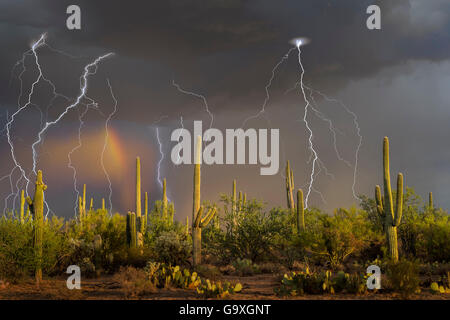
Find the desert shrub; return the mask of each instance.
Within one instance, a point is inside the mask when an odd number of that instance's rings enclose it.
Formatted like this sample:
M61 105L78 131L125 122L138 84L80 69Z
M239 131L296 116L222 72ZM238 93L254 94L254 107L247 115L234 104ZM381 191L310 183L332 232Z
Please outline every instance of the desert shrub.
M260 272L259 266L255 264L249 259L239 259L239 258L232 263L232 264L235 270L235 273L240 276L250 276Z
M66 235L68 242L64 263L66 266L72 264L83 264L88 274L97 273L101 270L105 270L111 272L116 271L122 265L126 264L124 261L127 256L125 225L125 217L118 214L111 216L104 210L99 209L95 211L88 211L83 220L82 225L73 220L70 223Z
M330 281L331 273L330 271L317 273L313 273L306 269L305 271L297 272L293 272L290 274L285 274L281 282L281 286L274 291L279 295L291 295L293 296L307 294L320 294L328 292L331 293L335 293Z
M263 211L263 205L255 200L247 202L241 209L241 211L235 213L230 210L230 200L225 196L221 196L224 203L224 211L225 215L223 219L224 222L225 234L218 244L222 249L220 255L224 263L228 263L238 258L243 259L249 259L255 262L264 260L272 256L277 237L283 232L286 228L279 216L273 212L267 213Z
M22 223L11 214L0 219L0 278L4 278L13 281L17 281L34 273L36 263L36 259L33 244L33 240L34 234L32 221L28 220ZM63 218L52 217L51 219L45 219L43 226L43 250L42 269L44 274L50 275L55 273L61 269L61 262L64 258L66 243L62 229L63 223Z
M341 266L344 261L351 255L357 256L363 249L367 247L372 239L376 238L376 233L372 231L364 213L353 208L349 210L342 209L336 210L332 216L322 214L317 216L320 223L313 232L307 232L302 236L304 241L310 243L309 251L316 255L324 257L326 261L332 269L336 269Z
M15 282L28 275L34 270L35 260L33 246L33 229L31 223L22 224L10 214L6 217L0 218L0 279L7 279Z
M126 297L138 297L147 294L155 292L156 290L155 286L149 280L145 271L141 269L137 269L128 265L127 267L121 267L118 273L115 274L114 278L120 285L123 289Z
M144 238L144 243L150 246L152 246L154 242L158 237L164 233L173 231L181 235L184 233L184 226L178 222L173 220L174 211L174 207L169 204L167 217L164 217L162 211L162 201L158 199L155 203L154 207L151 211L148 216L147 227L147 232Z
M209 265L203 264L195 266L195 270L198 274L200 277L214 280L222 276L222 274L218 267L208 264Z
M367 290L367 285L366 283L367 279L367 275L361 275L356 273L352 274L346 273L340 270L333 279L333 287L336 292L342 292L354 294L364 294Z
M191 255L191 246L189 242L184 239L183 240L183 236L174 231L166 231L161 233L161 235L155 239L153 246L156 261L174 265L186 265Z
M425 216L422 224L418 224L421 228L421 236L418 238L416 251L418 255L423 260L433 262L435 261L442 262L450 261L450 217L447 213L440 210L436 210Z
M392 262L388 264L386 273L388 282L391 289L400 294L402 298L406 299L412 294L416 293L419 289L419 282L418 265L415 261L401 260L397 262Z

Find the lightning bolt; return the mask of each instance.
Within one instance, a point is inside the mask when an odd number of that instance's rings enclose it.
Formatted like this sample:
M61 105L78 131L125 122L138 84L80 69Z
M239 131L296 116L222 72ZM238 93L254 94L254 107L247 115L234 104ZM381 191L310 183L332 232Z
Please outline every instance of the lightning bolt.
M210 124L209 128L213 128L212 127L214 121L214 117L210 110L209 109L208 103L206 98L204 95L198 94L194 92L188 91L184 89L173 80L172 81L172 85L176 87L179 92L196 97L202 100L205 107L205 110L208 114L210 118Z
M49 110L56 98L60 97L69 102L71 99L64 95L57 92L55 86L49 79L45 78L42 68L39 62L39 58L37 53L37 49L42 46L46 46L52 51L74 58L74 56L53 48L45 42L45 34L42 34L40 38L32 44L31 49L23 54L21 59L14 65L12 72L12 76L17 66L23 66L18 76L20 83L20 90L18 100L18 109L12 114L5 127L6 133L10 147L11 155L14 165L9 175L2 178L10 177L11 193L5 199L5 212L6 210L8 201L10 197L14 195L14 188L12 182L14 173L18 169L21 177L17 178L15 200L19 194L19 185L24 179L26 182L25 191L28 196L28 188L30 181L24 169L16 157L14 145L11 136L11 128L17 115L29 106L33 106L32 99L34 94L35 88L40 81L44 81L51 86L53 94L52 98L47 106L46 117L47 119ZM57 123L72 109L76 107L80 104L85 105L81 100L84 98L90 101L85 110L79 117L80 124L78 137L79 144L68 153L69 163L69 167L74 170L74 177L75 189L78 194L76 187L76 171L71 162L71 154L81 146L81 128L83 124L83 118L89 108L93 108L100 112L97 103L85 95L88 88L88 77L96 73L99 63L103 60L112 55L112 53L108 53L95 59L95 60L84 67L84 71L80 79L80 93L73 103L68 106L55 120L51 121L44 120L43 111L37 106L41 114L41 126L37 138L32 145L32 158L33 164L31 172L36 174L37 158L36 146L43 143L44 136L47 130ZM32 84L25 104L19 105L22 99L23 87L22 75L26 72L25 59L31 55L34 59L34 63L38 71L38 75ZM51 210L48 206L47 202L45 202L47 209L46 217ZM13 203L13 212L15 209L15 201Z
M8 144L10 145L10 151L14 166L10 174L10 178L17 167L20 171L21 175L18 181L20 181L23 177L27 182L27 186L28 186L29 180L26 175L25 171L20 164L16 158L15 153L14 145L11 138L10 130L16 116L24 109L31 104L31 100L33 95L35 86L37 85L43 76L41 68L39 63L39 59L37 54L36 49L45 42L45 33L36 42L32 44L31 53L34 57L37 68L39 73L37 79L32 83L30 91L27 102L22 106L20 106L20 98L22 94L22 82L20 88L20 94L18 102L19 103L19 107L17 111L13 113L10 119L6 125L6 132ZM24 67L22 72L20 74L20 80L22 75L25 71L25 66L24 64L26 56L30 54L30 50L23 54L22 62ZM28 189L27 187L25 191L28 196ZM11 194L7 196L8 200ZM13 213L15 209L13 204ZM17 189L17 193L20 191Z
M301 59L301 53L300 44L297 45L298 53L298 62L301 69L300 82L301 89L305 103L303 121L309 133L308 142L309 148L312 154L312 166L310 176L310 180L308 186L308 190L305 199L305 208L308 208L309 197L313 188L313 186L315 175L316 163L320 160L317 152L314 147L313 140L313 132L309 124L307 119L309 107L310 107L310 103L307 97L303 83L303 80L305 72Z
M359 153L362 143L363 138L361 134L361 130L360 127L356 113L351 110L341 101L334 98L330 98L328 97L323 93L317 90L313 90L316 92L324 98L325 100L329 102L333 102L339 104L346 112L352 116L353 122L356 129L356 133L358 137L358 142L355 153L355 156L353 170L354 168L353 177L352 191L355 199L360 200L360 199L357 195L355 190L356 186L357 174L358 165Z
M89 108L89 104L80 115L79 113L79 124L80 124L78 128L78 143L68 154L68 166L73 172L73 180L74 190L76 194L75 204L74 211L75 216L77 215L78 201L79 195L79 191L77 187L77 172L75 167L73 166L71 157L73 153L82 147L81 135L82 127L84 123L83 119L87 112Z
M115 114L117 111L117 105L118 103L116 98L113 92L112 86L111 85L109 79L107 79L107 83L110 91L111 96L114 102L114 108L112 112L108 115L108 117L105 122L105 139L104 144L101 155L101 163L103 170L108 182L109 188L109 205L110 209L109 210L111 216L112 214L112 184L108 173L104 165L104 155L107 145L109 136L108 129L109 123L111 119Z
M265 87L266 96L264 101L263 102L261 109L258 113L245 119L242 125L242 128L244 128L246 123L251 120L257 118L265 113L265 110L266 106L270 99L270 95L269 90L275 77L277 69L289 58L290 53L294 50L295 50L295 47L293 47L276 63L272 70L270 79L269 80Z

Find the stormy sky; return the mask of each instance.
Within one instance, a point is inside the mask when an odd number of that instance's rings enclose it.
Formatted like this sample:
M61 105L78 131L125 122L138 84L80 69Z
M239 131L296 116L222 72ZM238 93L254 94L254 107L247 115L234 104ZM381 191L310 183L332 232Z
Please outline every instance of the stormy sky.
M109 178L111 182L113 210L123 213L134 208L134 164L136 156L141 156L143 191L149 191L151 202L162 197L157 168L160 163L160 179L167 177L169 199L175 202L176 216L180 220L191 214L193 165L174 166L170 158L170 152L175 143L170 141L170 133L180 126L181 117L186 128L192 130L193 120L202 120L204 129L209 127L210 117L200 96L204 96L214 120L213 127L221 129L241 127L245 119L258 113L269 95L263 115L247 122L245 128L280 128L280 169L276 176L259 175L260 165L202 165L202 200L218 202L220 193L230 193L233 179L237 179L238 189L272 206L285 206L284 162L289 159L294 170L296 188L308 189L312 163L308 142L309 134L304 122L305 101L297 84L301 74L296 48L277 69L270 86L265 92L274 67L293 46L288 42L295 37L307 37L312 41L302 48L301 59L305 71L304 81L308 86L342 102L328 101L316 92L311 98L317 111L309 109L307 120L314 134L313 143L320 158L308 204L330 212L337 207L348 207L359 203L352 193L372 195L374 186L382 183L382 138L388 135L391 143L391 177L401 170L405 176L405 183L425 198L428 192L433 191L436 205L449 209L450 165L450 107L450 3L445 0L351 1L289 0L127 1L41 1L0 0L0 120L3 129L14 113L31 99L31 103L15 117L10 129L15 158L31 181L27 193L33 193L33 160L32 145L47 122L56 120L80 93L80 77L85 66L97 57L110 52L115 54L100 63L96 73L89 78L87 95L56 124L47 130L36 150L37 169L42 169L48 187L46 198L53 213L67 217L73 216L77 190L86 182L89 197L93 197L97 208L103 196L109 206ZM18 202L11 194L24 187L26 182L15 167L5 130L1 132L0 198L2 207L13 208ZM36 50L44 79L28 95L39 73L29 47L45 32L47 45ZM67 30L66 7L76 3L81 9L81 30ZM366 8L373 3L381 7L381 30L368 30ZM104 121L112 114L107 139ZM355 154L359 146L358 127L363 138L357 159ZM178 91L173 82L196 96ZM330 126L329 119L336 133L336 147ZM60 95L55 98L50 81Z

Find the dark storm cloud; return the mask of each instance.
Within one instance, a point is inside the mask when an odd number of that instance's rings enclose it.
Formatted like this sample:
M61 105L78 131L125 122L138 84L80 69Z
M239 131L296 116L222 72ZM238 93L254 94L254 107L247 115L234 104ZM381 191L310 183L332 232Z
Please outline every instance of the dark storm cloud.
M407 171L407 181L414 181L422 192L445 186L443 175L436 170L449 172L450 168L440 159L448 159L447 152L438 147L447 143L448 129L441 127L449 118L447 97L442 98L433 87L450 85L440 65L450 58L450 3L446 0L416 0L378 1L372 0L334 1L310 0L274 0L134 1L0 0L0 93L1 123L5 121L4 108L11 112L17 108L18 83L15 78L10 84L11 68L35 38L47 31L49 45L82 58L74 59L56 54L47 48L40 48L39 53L47 76L57 83L58 89L73 98L78 92L79 77L85 64L97 55L112 51L117 54L101 64L98 76L92 77L89 95L99 101L103 111L110 112L111 102L105 78L110 79L119 102L119 110L114 118L116 130L128 139L142 142L151 149L152 162L143 164L145 174L154 173L154 161L159 155L155 146L155 122L163 115L169 116L161 122L165 153L170 152L169 133L183 115L187 127L192 127L192 120L209 120L200 100L180 93L170 84L174 78L184 89L206 95L218 128L238 127L246 117L255 113L265 98L265 87L273 67L290 48L288 42L292 37L305 36L313 41L302 49L302 58L306 68L305 80L332 96L336 94L349 102L358 115L364 137L357 186L357 190L370 195L380 171L379 144L384 134L393 137L392 146L399 146L400 153L417 159L410 162L401 157L394 163ZM300 72L294 51L289 61L280 68L271 90L271 99L267 109L274 127L281 128L280 172L286 159L292 159L297 181L307 183L309 175L307 160L306 132L300 121L303 102L295 94L283 95L298 79ZM232 176L239 176L239 186L248 191L250 196L258 196L277 206L283 198L282 176L261 177L250 167L205 166L205 199L214 200L218 193L229 189ZM318 178L317 185L329 200L326 209L355 202L351 194L352 170L337 161L332 148L320 150L329 169L337 174L336 182L331 182L322 176ZM185 215L190 209L190 196L183 181L191 181L191 168L172 170L170 160L165 160L163 174L167 176L171 192ZM342 131L349 131L339 144L349 160L354 151L355 139L351 118L335 114ZM38 121L26 120L38 116L34 110L20 121L31 126L20 126L21 152L31 153L25 145L33 140L26 133L36 133ZM379 3L382 13L382 31L369 31L366 27L366 6ZM66 30L66 7L71 4L79 4L82 12L82 31ZM330 137L326 127L317 119L312 121L316 131L316 139L330 147ZM66 118L71 125L60 130L74 140L63 147L68 149L74 145L77 126L75 113ZM423 105L435 107L432 114L427 113L427 132L422 134L420 117L424 115ZM132 169L134 156L143 152L141 146L134 148L126 149L127 165ZM67 187L71 193L71 173L64 160L59 171L65 173ZM428 169L424 171L418 151L426 149ZM24 79L25 89L37 71L30 68ZM159 187L152 177L146 182L150 191L158 192ZM80 164L80 181L92 183ZM48 99L49 92L40 88L38 101ZM420 79L424 73L433 83L426 87ZM51 110L56 114L65 103L60 102ZM121 205L120 209L127 210L132 206L132 201ZM318 194L313 194L313 204L321 204ZM54 132L46 137L49 150ZM58 198L50 193L58 188L49 188L48 197ZM118 194L128 192L115 185ZM8 151L2 139L1 150ZM436 195L444 199L444 190ZM410 92L415 93L413 102Z
M450 4L443 1L430 2L429 6L413 1L376 1L382 8L382 32L368 30L365 25L367 17L366 8L375 1L254 1L224 0L200 1L196 0L178 1L75 1L82 9L82 30L73 32L65 29L66 7L74 1L48 1L6 1L0 15L3 24L15 34L25 28L48 31L52 41L69 43L81 48L89 46L115 52L121 57L159 63L166 68L167 77L181 75L185 81L195 87L202 87L210 96L227 93L234 96L242 95L263 85L270 68L288 48L288 41L295 36L308 36L314 42L304 50L304 58L308 63L308 79L315 83L329 84L329 80L344 86L346 80L370 75L385 67L405 62L410 59L427 59L438 60L447 59L450 54L450 32L448 15L436 18L436 12L449 12ZM23 45L24 35L17 38ZM436 26L428 21L437 19ZM255 88L249 87L248 83L255 83Z

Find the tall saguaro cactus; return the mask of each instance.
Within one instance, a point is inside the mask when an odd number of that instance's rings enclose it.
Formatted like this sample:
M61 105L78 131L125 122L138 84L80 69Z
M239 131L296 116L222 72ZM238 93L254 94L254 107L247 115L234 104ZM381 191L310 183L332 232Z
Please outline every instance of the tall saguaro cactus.
M433 195L432 192L429 192L429 200L428 205L430 209L434 209L433 199Z
M83 215L87 214L86 213L86 184L84 184L83 187L83 201L82 205L83 203L82 209L83 207Z
M135 248L137 247L137 243L136 222L136 214L133 212L128 212L127 217L126 231L127 239L127 243L130 248Z
M236 180L233 180L232 193L232 213L235 214L236 214L237 210L237 206L236 189Z
M167 187L166 178L164 178L163 181L163 191L162 208L162 214L164 221L168 221L165 219L168 219L168 206L167 191Z
M136 230L137 247L138 245L139 247L143 245L143 236L145 223L145 219L142 215L141 204L141 172L140 157L136 157L136 191L135 189L136 197L136 202L135 206L136 214L135 212L136 218L136 225L137 223Z
M83 223L83 201L81 196L79 196L78 201L78 212L80 224L82 227Z
M136 206L135 204L136 215L137 217L141 217L141 172L140 159L138 156L136 159Z
M149 193L145 192L144 201L144 214L141 219L142 223L141 224L141 232L144 237L145 234L147 229L148 217L148 194Z
M42 261L43 239L43 229L44 217L43 213L44 209L44 192L48 187L43 183L42 172L40 169L37 173L37 176L35 186L35 192L33 200L29 197L25 198L28 204L31 212L34 216L33 222L34 224L34 247L36 260L35 277L38 284L42 281Z
M403 176L400 172L397 177L397 186L396 207L394 213L393 198L390 179L389 158L389 140L385 136L383 144L383 159L384 181L384 200L381 196L381 190L379 185L376 186L375 195L378 213L384 218L384 229L389 249L389 256L394 261L398 261L398 253L397 230L402 218L403 194Z
M25 199L24 190L21 191L20 206L20 223L23 224L25 220L24 219L24 211Z
M200 189L201 181L201 164L200 166L201 158L201 136L197 136L197 141L196 158L194 170L194 179L193 202L193 212L192 227L193 249L193 265L195 266L201 264L201 238L202 228L207 226L216 213L216 208L210 208L207 213L203 217L204 206L201 206L201 193Z
M304 203L303 192L301 189L298 189L297 194L297 209L296 213L297 230L298 234L305 230L304 208Z
M294 212L295 208L294 198L293 194L294 186L294 180L293 171L290 167L290 165L289 161L287 161L286 168L286 184L287 202L288 208L292 211L290 212Z

